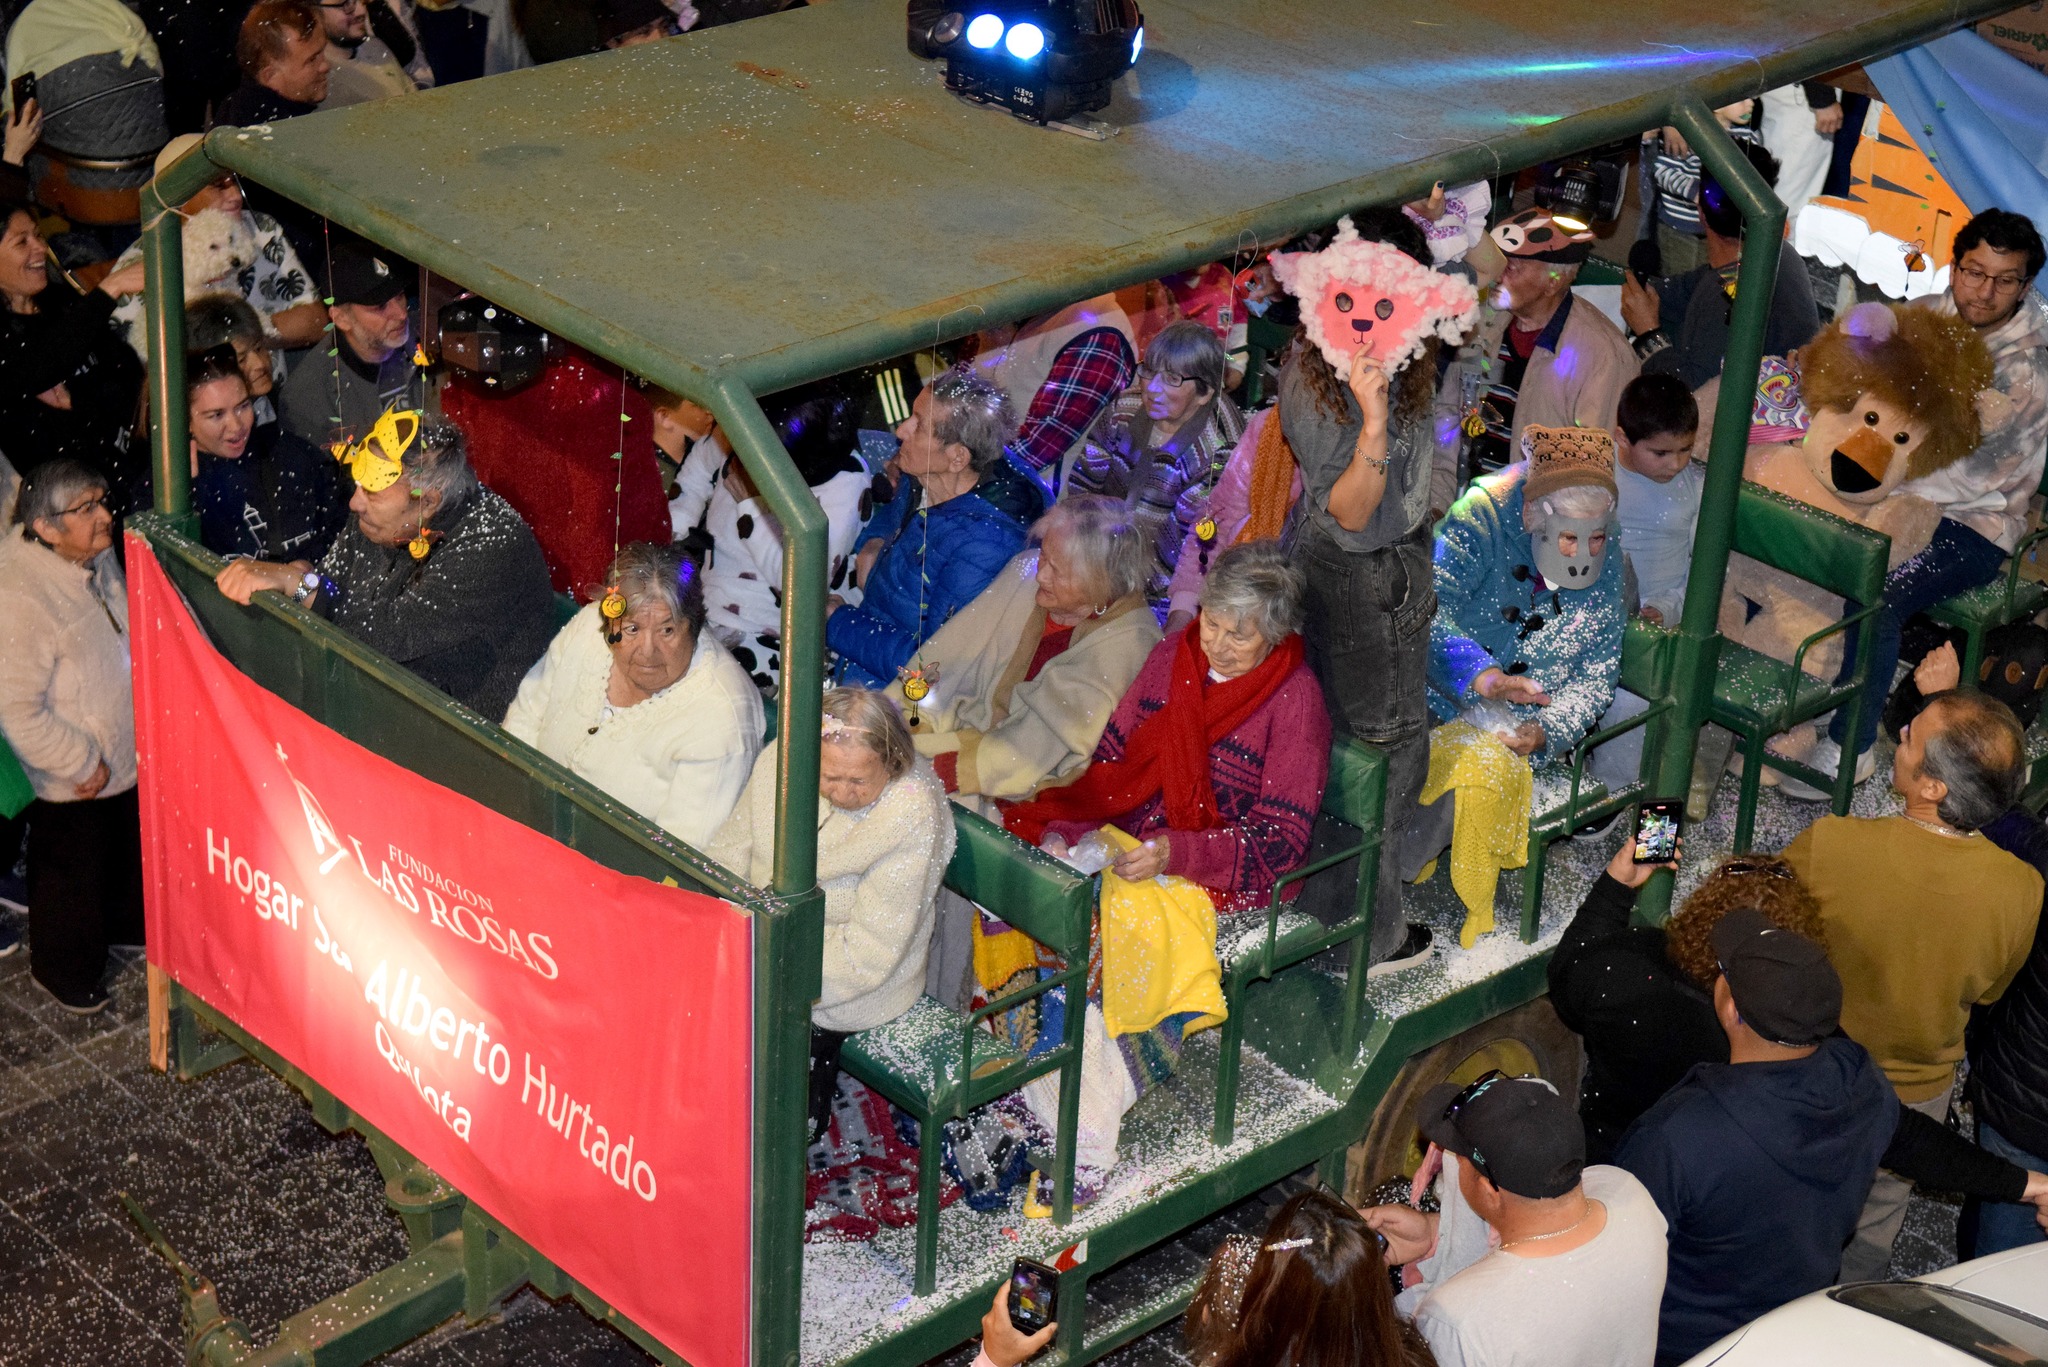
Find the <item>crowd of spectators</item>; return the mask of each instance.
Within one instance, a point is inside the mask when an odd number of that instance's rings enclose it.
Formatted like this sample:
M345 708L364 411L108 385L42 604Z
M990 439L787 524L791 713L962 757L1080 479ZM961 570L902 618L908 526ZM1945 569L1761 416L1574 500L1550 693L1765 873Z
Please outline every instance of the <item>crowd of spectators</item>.
M1670 626L1683 611L1701 494L1699 391L1718 383L1743 224L1727 193L1670 128L1643 149L1662 276L1627 279L1616 320L1576 286L1597 236L1577 220L1531 206L1484 226L1488 187L1455 187L1284 245L1280 264L1191 273L996 329L923 368L894 431L861 427L864 397L828 383L772 403L769 424L826 515L829 560L817 871L826 898L822 992L812 1011L811 1131L831 1130L848 1036L888 1026L927 993L963 1007L1059 965L984 910L942 893L958 803L1101 879L1101 920L1155 914L1176 929L1163 937L1097 935L1082 1001L1056 990L991 1022L1027 1052L1059 1037L1064 1011L1086 1012L1077 1196L1092 1200L1116 1178L1122 1118L1221 1010L1216 943L1278 893L1320 916L1355 903L1355 865L1287 881L1335 835L1320 816L1334 736L1372 744L1386 759L1386 831L1371 940L1342 971L1395 974L1446 951L1405 914L1402 887L1499 798L1491 780L1441 776L1476 751L1522 775L1555 774L1592 731L1645 705L1616 687L1629 618ZM1648 868L1621 851L1572 919L1549 965L1551 999L1587 1055L1577 1104L1541 1078L1491 1075L1422 1100L1425 1160L1403 1199L1356 1210L1325 1191L1297 1194L1264 1234L1218 1248L1187 1326L1200 1363L1674 1364L1754 1316L1839 1278L1882 1276L1913 1180L1970 1194L1974 1251L2035 1239L2048 1196L2048 953L2039 935L2048 834L2017 802L2027 746L2018 720L1935 651L1893 758L1894 816L1819 818L1781 851L1722 860L1661 928L1631 922ZM186 366L193 509L228 599L284 601L317 615L749 881L769 878L778 749L764 722L782 683L783 531L712 414L671 392L633 389L669 535L626 540L572 613L555 593L566 554L485 477L427 350L435 320L415 266L229 176L187 201ZM119 520L154 497L143 445L143 272L129 225L69 223L59 251L35 151L41 110L9 109L0 200L0 731L37 793L0 855L25 839L32 976L68 1011L103 1009L108 948L141 941L136 758ZM234 27L143 4L166 139L138 161L161 170L204 125L268 123L747 16L779 4L539 0L257 0ZM1911 615L1996 573L2026 524L2048 437L2048 306L2030 289L2048 254L2027 219L1993 208L1957 232L1949 291L1921 305L1957 315L1989 343L2010 419L1918 490L1944 514L1932 546L1892 572L1869 689L1883 701ZM1378 260L1479 298L1457 341L1432 333L1404 353L1330 340L1353 296L1321 297L1299 262ZM1755 170L1807 194L1841 105L1822 87L1721 111ZM1765 349L1791 359L1821 327L1806 273L1790 265L1775 279ZM1052 1078L1001 1104L995 1128L1047 1146L1060 1109ZM986 1322L985 1361L1010 1367L1048 1341L1013 1329L1002 1297ZM1945 1129L1965 1054L1977 1060L1978 1143ZM1245 356L1243 312L1302 323L1280 355ZM1839 719L1826 765L1874 761ZM1254 364L1276 400L1247 413L1235 395Z

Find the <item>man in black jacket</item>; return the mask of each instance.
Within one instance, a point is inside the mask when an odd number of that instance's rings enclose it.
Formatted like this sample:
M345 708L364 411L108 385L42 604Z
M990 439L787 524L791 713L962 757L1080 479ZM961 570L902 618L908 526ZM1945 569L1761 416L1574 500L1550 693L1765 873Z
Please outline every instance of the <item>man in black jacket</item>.
M1698 1065L1627 1131L1615 1159L1646 1186L1668 1222L1669 1260L1659 1328L1657 1363L1676 1365L1762 1313L1834 1282L1879 1165L1910 1153L1909 1165L1956 1185L2048 1201L2048 1176L2015 1174L1992 1164L1983 1152L1936 1142L1946 1131L1924 1116L1901 1107L1884 1073L1864 1049L1838 1032L1842 986L1821 945L1772 924L1754 908L1728 912L1712 929L1711 942L1722 970L1711 995L1731 1061Z
M238 88L215 109L213 126L254 127L313 113L329 93L330 66L325 30L316 7L305 0L259 0L243 19L236 45L236 59L243 77ZM251 182L243 189L248 207L276 218L302 262L317 270L315 263L323 261L321 219L281 194Z
M316 567L303 560L285 564L246 559L230 562L216 581L221 593L244 605L258 591L277 591L321 614L368 645L493 722L502 720L525 673L544 651L554 632L554 603L547 567L531 532L507 502L475 480L460 431L450 424L425 422L416 411L390 414L357 449L351 465L357 485L349 506L355 516Z

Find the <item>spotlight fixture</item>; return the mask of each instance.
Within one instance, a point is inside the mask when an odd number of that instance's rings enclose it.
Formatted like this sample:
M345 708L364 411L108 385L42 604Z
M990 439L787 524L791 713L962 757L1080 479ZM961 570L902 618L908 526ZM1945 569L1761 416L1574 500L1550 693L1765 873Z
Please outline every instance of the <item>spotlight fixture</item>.
M1573 218L1587 225L1618 219L1623 205L1629 148L1625 142L1592 149L1572 158L1541 165L1534 191L1536 205Z
M969 100L1005 107L1018 117L1041 124L1064 121L1108 105L1113 81L1135 64L1143 49L1143 17L1135 0L982 0L962 7L957 0L910 0L906 16L909 51L922 59L945 61L947 88Z

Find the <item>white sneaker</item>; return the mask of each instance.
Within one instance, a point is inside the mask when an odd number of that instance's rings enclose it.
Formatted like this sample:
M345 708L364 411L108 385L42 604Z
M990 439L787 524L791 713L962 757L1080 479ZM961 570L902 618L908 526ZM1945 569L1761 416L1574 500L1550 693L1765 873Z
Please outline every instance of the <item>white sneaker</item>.
M1816 744L1807 761L1809 766L1832 778L1839 773L1841 754L1839 743L1825 736ZM1831 792L1818 789L1783 771L1777 774L1779 791L1788 797L1809 801L1829 801L1833 796ZM1858 756L1855 765L1855 782L1859 784L1867 780L1875 773L1875 747L1865 750Z

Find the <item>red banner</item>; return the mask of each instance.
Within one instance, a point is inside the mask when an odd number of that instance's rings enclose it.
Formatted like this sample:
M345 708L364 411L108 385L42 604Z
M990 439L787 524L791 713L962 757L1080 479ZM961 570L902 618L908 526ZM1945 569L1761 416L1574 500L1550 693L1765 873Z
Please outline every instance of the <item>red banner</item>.
M333 1093L597 1295L698 1367L742 1367L748 1356L751 1184L751 939L749 921L728 902L610 871L539 833L362 749L248 680L212 647L143 541L130 537L128 556L151 961Z

